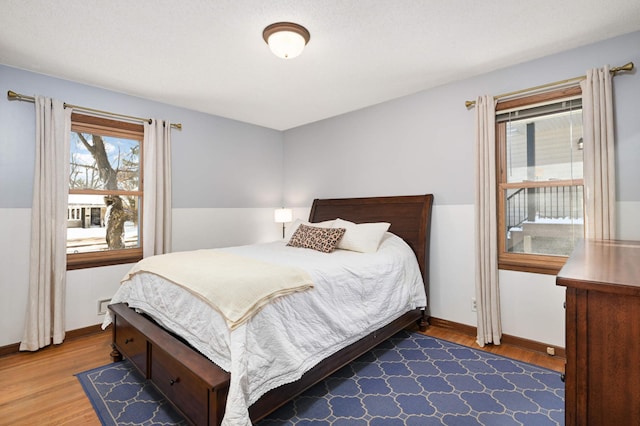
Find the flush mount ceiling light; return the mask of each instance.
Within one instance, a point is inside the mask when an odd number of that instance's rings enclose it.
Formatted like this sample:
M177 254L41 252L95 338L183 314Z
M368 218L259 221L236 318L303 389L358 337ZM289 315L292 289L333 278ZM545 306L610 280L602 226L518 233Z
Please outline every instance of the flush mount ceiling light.
M280 58L289 59L293 58L301 54L305 46L310 41L310 34L307 29L297 24L288 22L281 22L268 25L263 32L263 37L273 53Z

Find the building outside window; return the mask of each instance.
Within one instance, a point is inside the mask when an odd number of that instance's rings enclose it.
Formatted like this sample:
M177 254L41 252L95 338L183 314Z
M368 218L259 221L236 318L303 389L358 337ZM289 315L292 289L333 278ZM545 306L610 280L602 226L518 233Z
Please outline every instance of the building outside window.
M536 96L520 99L518 105L507 108L496 107L496 121L498 200L499 268L555 274L562 266L573 249L576 242L584 237L583 166L582 143L582 110L580 94L569 96L562 92L556 97L542 101Z

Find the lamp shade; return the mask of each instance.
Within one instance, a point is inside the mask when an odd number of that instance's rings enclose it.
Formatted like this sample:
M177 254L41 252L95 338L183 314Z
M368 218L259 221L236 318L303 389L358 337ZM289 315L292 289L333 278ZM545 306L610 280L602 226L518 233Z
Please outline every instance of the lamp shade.
M281 22L270 25L264 29L263 34L264 39L273 53L280 58L289 59L299 56L310 39L310 35L307 29L295 23Z
M293 218L291 209L282 208L280 209L276 209L274 212L274 221L277 223L287 223L292 222L292 218Z

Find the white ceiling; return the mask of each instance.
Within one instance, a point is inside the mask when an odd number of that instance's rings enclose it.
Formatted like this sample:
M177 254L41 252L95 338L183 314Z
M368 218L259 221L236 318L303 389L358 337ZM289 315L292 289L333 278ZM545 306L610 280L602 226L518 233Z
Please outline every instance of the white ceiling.
M333 116L454 81L640 29L640 0L281 0L63 0L0 0L0 63L15 67L263 126L283 130ZM262 38L262 30L271 23L288 20L306 26L312 37L302 55L288 61L272 55Z

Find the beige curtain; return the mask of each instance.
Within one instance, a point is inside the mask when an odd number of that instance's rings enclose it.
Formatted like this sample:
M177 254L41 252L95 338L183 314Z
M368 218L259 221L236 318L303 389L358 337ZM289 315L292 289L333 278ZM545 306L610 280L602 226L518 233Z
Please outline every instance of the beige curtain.
M143 257L171 252L172 213L171 206L171 123L158 120L150 120L153 122L144 124L144 141L143 145L144 169L143 236Z
M496 188L495 99L490 96L480 96L476 101L476 171L475 212L475 276L477 319L477 342L481 347L488 343L499 344L502 332L501 327L500 304L497 261L498 254L497 241Z
M583 134L585 217L585 237L593 239L615 239L615 167L612 86L612 78L608 65L600 69L592 69L586 72L586 79L581 82L583 118Z
M69 166L69 140L71 128L71 108L65 108L62 102L39 96L35 97L36 116L36 147L31 229L30 270L28 303L23 338L19 349L33 351L53 343L60 344L64 340L65 334L66 239Z

